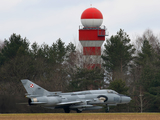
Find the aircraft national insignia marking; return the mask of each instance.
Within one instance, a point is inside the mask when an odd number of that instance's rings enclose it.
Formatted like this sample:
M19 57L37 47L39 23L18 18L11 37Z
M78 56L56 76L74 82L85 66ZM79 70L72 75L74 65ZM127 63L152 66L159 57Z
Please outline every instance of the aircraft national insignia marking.
M101 102L106 102L108 99L106 96L102 95L101 95L97 97Z
M32 88L35 86L31 83L30 86Z

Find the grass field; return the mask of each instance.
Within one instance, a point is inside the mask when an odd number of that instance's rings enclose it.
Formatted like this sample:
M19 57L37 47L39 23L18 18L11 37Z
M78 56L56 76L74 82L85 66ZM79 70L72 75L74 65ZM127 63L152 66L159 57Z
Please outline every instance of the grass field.
M52 113L50 114L0 114L0 120L160 120L160 113L78 113L72 113L68 114L62 113Z

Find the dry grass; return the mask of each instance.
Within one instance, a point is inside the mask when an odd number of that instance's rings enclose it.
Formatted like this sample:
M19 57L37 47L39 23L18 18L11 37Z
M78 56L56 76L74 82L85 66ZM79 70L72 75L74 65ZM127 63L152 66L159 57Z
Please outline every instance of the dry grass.
M78 113L80 114L74 113L67 114L63 113L55 113L50 114L0 114L0 120L160 120L160 113Z

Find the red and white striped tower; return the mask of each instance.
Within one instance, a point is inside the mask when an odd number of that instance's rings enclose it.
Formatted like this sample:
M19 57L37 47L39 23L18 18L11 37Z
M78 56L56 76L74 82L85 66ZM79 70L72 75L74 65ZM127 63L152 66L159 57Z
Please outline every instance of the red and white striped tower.
M106 34L106 30L105 26L101 26L101 25L103 21L103 16L101 12L98 9L94 8L88 8L83 12L81 16L81 20L82 26L79 27L79 42L80 40L82 47L83 45L83 55L84 67L89 69L93 69L95 67L101 67L101 46L103 43L105 39Z

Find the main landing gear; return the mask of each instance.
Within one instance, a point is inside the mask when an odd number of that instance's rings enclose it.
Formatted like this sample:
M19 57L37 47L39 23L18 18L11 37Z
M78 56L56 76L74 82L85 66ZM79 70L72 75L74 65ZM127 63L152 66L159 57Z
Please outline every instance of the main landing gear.
M65 108L64 109L65 114L66 113L70 113L70 111L69 107Z
M76 109L77 113L81 113L82 111L83 110Z
M67 108L63 108L65 113L70 113L70 110L68 106ZM80 109L76 109L76 111L77 113L81 113L83 111Z

